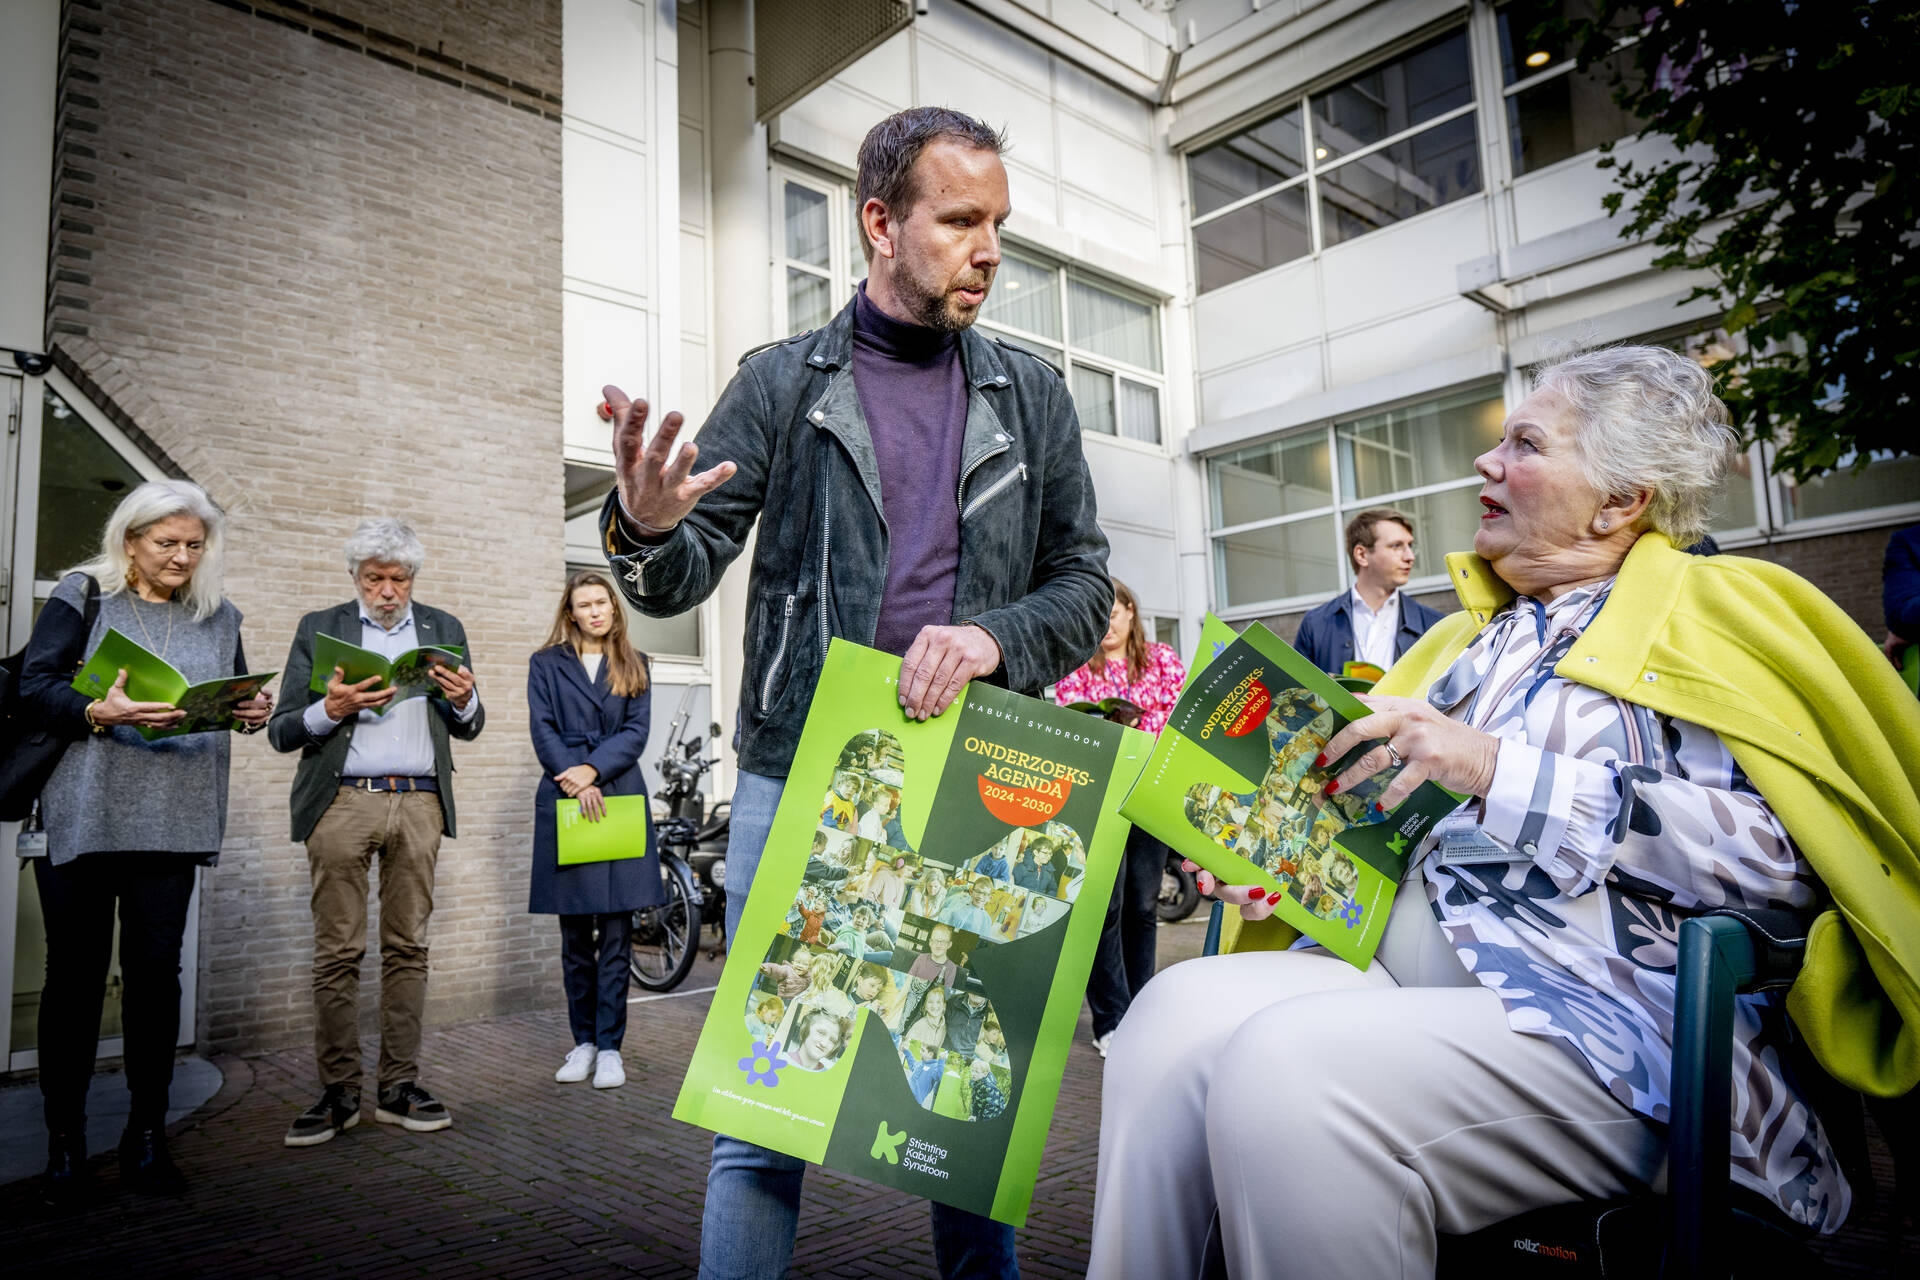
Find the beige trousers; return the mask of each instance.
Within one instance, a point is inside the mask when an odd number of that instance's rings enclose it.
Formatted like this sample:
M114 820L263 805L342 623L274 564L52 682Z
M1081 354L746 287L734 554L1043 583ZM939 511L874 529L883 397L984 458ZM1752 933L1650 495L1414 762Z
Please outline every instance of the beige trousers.
M366 950L369 869L379 859L381 980L379 1018L381 1049L376 1079L381 1088L419 1077L417 1060L428 978L427 926L432 909L435 867L443 823L438 795L425 792L374 793L343 786L308 838L315 945L313 973L316 1051L321 1085L361 1083L358 996L361 964Z
M1321 951L1234 954L1177 964L1149 982L1115 1035L1106 1065L1090 1277L1180 1280L1196 1275L1211 1217L1218 1207L1229 1272L1235 1280L1424 1277L1434 1274L1437 1233L1465 1234L1535 1207L1659 1188L1666 1164L1664 1134L1611 1098L1584 1064L1554 1042L1510 1030L1499 998L1473 982L1445 942L1417 884L1407 886L1377 959L1365 973ZM1383 957L1410 980L1397 984Z

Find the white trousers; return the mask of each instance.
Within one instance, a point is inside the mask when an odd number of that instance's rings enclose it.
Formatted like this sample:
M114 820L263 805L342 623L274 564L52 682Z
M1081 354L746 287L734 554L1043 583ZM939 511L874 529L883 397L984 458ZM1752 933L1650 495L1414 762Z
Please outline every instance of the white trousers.
M1105 1068L1097 1187L1089 1277L1184 1280L1197 1274L1211 1216L1217 1207L1232 1280L1428 1277L1435 1271L1437 1233L1464 1234L1536 1207L1660 1188L1665 1176L1665 1133L1619 1104L1569 1051L1542 1038L1511 1031L1499 998L1473 981L1445 942L1417 884L1408 885L1374 964L1364 973L1320 950L1209 957L1172 966L1146 986L1116 1033Z

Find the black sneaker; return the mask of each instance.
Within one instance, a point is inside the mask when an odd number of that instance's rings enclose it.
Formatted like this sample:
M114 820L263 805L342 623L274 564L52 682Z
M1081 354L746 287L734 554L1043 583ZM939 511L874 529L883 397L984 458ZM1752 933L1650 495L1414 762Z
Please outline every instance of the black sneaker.
M335 1084L326 1087L319 1100L296 1118L285 1135L284 1144L291 1147L314 1145L331 1140L336 1133L352 1127L360 1121L361 1094L357 1085Z
M84 1199L88 1189L84 1130L77 1129L50 1133L48 1146L49 1157L41 1185L42 1200L49 1208L64 1209L76 1205Z
M447 1109L414 1081L408 1080L383 1089L378 1096L375 1118L378 1123L401 1125L410 1131L423 1132L443 1129L451 1125L452 1119Z
M123 1184L133 1191L156 1195L177 1196L186 1192L186 1179L170 1157L163 1128L130 1128L124 1132L119 1145L119 1160Z

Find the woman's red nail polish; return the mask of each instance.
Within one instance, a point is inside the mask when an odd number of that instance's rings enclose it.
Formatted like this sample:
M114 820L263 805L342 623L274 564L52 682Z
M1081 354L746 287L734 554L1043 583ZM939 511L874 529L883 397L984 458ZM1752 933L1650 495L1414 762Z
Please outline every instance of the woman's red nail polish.
M1330 779L1326 785L1323 793L1327 795L1335 794L1339 788L1339 784L1337 779Z
M1316 757L1314 764L1316 768L1325 768L1328 762L1326 755L1323 753Z
M1276 890L1270 890L1267 894L1268 901L1277 906L1280 902L1283 896L1281 892Z
M1379 813L1385 813L1386 811L1383 804L1376 802L1373 806L1374 810Z

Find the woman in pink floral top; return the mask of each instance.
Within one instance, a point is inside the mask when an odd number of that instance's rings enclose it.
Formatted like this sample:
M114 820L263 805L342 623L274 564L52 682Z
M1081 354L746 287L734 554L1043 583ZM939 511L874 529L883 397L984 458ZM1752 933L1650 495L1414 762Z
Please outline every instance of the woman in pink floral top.
M1110 903L1088 991L1096 1051L1105 1057L1106 1045L1131 1002L1155 971L1156 904L1168 851L1167 846L1136 826L1129 835L1125 860ZM1133 592L1116 578L1108 631L1090 662L1055 684L1055 696L1061 705L1120 697L1142 708L1136 727L1155 735L1164 726L1187 676L1184 666L1171 646L1148 641Z
M1131 591L1117 579L1109 628L1094 659L1055 684L1055 697L1061 705L1084 701L1098 702L1111 697L1124 698L1143 709L1137 727L1157 736L1174 706L1187 674L1184 665L1172 646L1148 641Z

